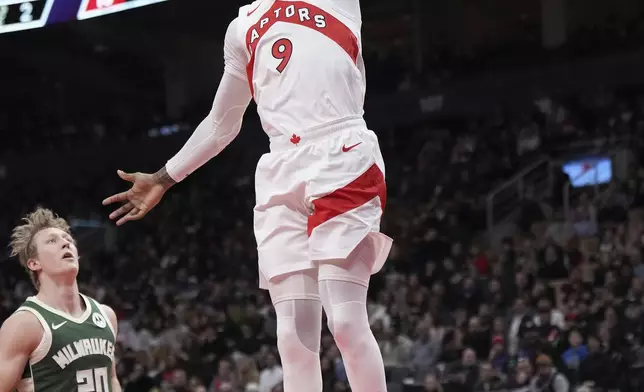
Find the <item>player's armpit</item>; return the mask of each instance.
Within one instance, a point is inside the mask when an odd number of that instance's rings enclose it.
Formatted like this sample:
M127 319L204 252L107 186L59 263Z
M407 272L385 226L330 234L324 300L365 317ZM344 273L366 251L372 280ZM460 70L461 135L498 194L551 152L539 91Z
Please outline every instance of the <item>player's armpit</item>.
M182 180L222 151L238 134L241 128L243 117L252 97L248 83L225 71L215 97L211 111L199 125L183 147L165 166L168 174L177 182Z
M14 390L23 374L31 353L38 347L43 335L43 330L37 318L32 314L28 312L17 312L6 320L0 329L0 392L10 392Z

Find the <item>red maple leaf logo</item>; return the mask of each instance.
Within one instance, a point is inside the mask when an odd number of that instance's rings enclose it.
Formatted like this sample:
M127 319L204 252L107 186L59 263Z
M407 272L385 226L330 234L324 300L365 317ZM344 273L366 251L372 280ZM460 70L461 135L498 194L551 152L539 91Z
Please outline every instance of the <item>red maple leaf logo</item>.
M301 137L300 137L295 134L293 134L290 140L290 142L296 145L301 141Z

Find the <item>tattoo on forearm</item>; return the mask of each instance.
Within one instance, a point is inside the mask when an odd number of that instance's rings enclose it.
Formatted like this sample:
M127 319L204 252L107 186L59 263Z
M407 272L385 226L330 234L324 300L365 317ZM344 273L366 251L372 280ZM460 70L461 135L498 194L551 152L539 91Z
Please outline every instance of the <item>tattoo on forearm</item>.
M165 165L163 168L162 168L154 174L154 177L155 181L163 186L167 189L176 184L176 182L171 178L167 172Z

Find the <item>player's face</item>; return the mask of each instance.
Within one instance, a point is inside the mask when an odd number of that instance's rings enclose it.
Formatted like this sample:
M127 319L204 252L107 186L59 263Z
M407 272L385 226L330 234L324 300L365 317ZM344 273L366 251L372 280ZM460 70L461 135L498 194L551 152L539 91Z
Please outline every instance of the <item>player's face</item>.
M79 266L79 262L78 251L74 240L71 235L62 230L55 228L49 228L40 231L34 236L33 241L36 247L36 256L29 261L28 265L30 269L52 277L73 275L75 277L78 272Z

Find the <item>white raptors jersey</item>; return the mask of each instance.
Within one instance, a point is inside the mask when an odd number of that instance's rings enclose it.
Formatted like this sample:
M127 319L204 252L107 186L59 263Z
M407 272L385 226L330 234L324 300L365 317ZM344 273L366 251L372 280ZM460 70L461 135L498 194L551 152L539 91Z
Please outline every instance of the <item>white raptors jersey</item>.
M246 76L265 131L270 137L282 135L305 134L307 130L362 117L366 83L360 36L361 23L359 0L310 0L304 1L258 0L251 4L241 7L232 39L241 41L230 44L245 46L246 58L233 60L245 62Z

